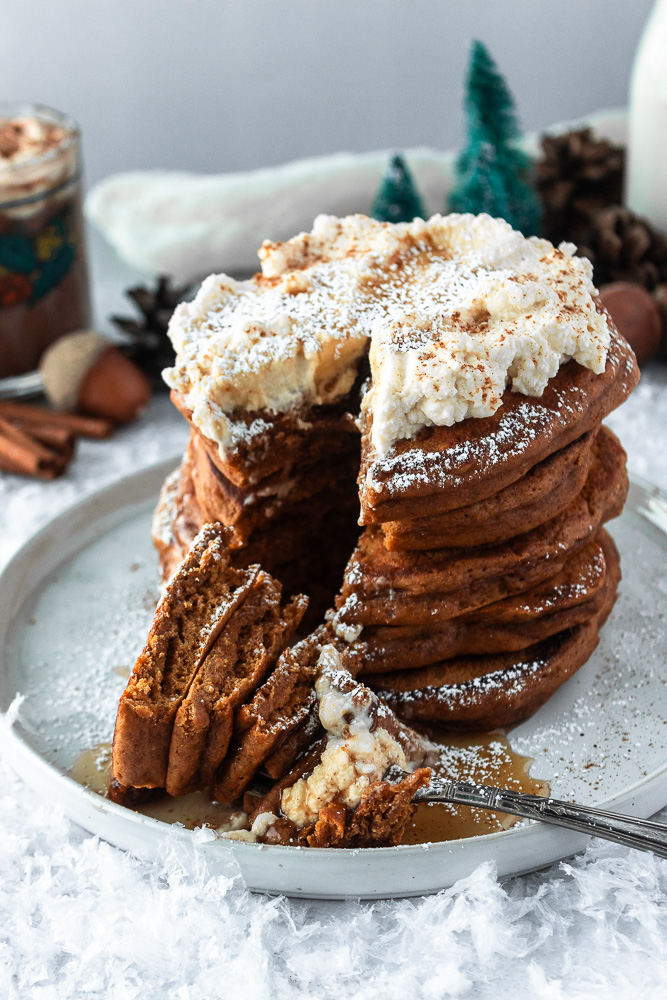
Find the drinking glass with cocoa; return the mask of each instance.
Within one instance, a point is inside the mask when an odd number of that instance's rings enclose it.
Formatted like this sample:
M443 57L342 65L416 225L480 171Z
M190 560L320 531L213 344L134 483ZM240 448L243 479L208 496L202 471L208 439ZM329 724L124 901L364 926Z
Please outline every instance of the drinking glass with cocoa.
M79 129L74 121L57 111L40 105L9 105L0 103L0 377L21 374L35 369L45 349L62 335L90 325L90 306L81 200L81 154Z

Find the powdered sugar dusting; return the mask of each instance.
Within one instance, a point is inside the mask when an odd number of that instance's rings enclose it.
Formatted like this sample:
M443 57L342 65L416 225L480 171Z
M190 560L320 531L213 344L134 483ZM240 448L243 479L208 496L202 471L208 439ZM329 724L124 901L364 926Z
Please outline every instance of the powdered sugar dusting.
M429 685L404 691L378 688L377 693L388 702L390 706L400 712L410 705L425 702L451 705L453 701L465 708L472 707L480 703L494 690L502 690L508 697L521 694L525 687L527 677L537 673L548 665L548 657L544 655L537 655L511 665L469 679L453 686L447 685L439 686Z

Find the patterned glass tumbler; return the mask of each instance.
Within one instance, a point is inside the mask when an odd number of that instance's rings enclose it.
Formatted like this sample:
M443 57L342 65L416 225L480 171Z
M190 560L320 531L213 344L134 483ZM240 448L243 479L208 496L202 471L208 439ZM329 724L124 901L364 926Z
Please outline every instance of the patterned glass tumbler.
M79 128L69 117L41 105L0 105L0 378L34 370L47 347L62 335L90 326L90 302L81 198L81 153Z

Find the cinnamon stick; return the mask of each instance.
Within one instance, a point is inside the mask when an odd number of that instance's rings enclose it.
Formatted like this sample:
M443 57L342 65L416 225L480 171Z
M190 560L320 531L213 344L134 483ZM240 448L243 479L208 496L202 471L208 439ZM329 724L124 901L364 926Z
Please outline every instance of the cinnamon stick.
M18 475L29 475L37 479L52 480L56 478L64 472L66 466L57 464L41 469L34 473L27 472L22 466L4 458L2 454L2 442L0 437L0 472L10 473Z
M91 417L78 414L65 413L14 401L0 401L0 419L21 421L27 424L46 424L52 427L65 428L75 435L91 438L102 439L109 437L113 433L114 427L112 422L101 418Z
M32 424L24 420L11 420L12 425L56 452L63 462L68 464L71 460L74 453L76 438L74 434L66 428L52 425L48 423L41 424L37 423Z
M0 460L5 470L48 479L54 478L64 472L65 464L56 453L0 417Z

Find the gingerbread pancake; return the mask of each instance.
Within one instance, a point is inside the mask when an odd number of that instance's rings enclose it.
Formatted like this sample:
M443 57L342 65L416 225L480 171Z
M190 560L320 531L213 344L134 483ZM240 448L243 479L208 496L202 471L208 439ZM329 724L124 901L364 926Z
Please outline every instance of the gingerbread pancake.
M599 641L599 630L613 607L620 578L620 563L615 548L610 546L605 554L606 572L603 602L597 614L584 623L559 633L520 652L460 657L414 670L406 670L376 675L367 680L392 709L408 722L440 723L457 730L484 730L513 724L531 715L589 658Z
M469 418L451 426L425 428L412 439L397 442L389 455L381 458L375 455L370 439L370 417L363 433L359 482L362 524L372 524L432 515L470 505L496 494L528 473L537 464L599 425L602 419L625 400L638 381L639 372L634 354L628 344L615 330L610 320L612 335L604 372L599 375L573 361L564 364L550 380L541 396L532 398L510 391L504 393L501 406L491 417Z
M333 800L320 807L316 820L300 830L291 820L280 816L280 804L283 792L289 791L300 781L307 781L320 764L327 740L320 740L298 762L264 797L247 796L243 804L254 827L259 821L261 831L260 842L271 845L314 847L346 847L350 848L395 846L400 843L416 808L413 802L414 794L430 780L430 768L419 768L397 782L378 780L371 783L356 806L349 807Z
M570 558L561 572L529 591L485 606L474 611L431 626L377 626L363 630L359 641L364 644L363 665L359 676L421 667L455 657L521 650L566 629L581 624L599 613L605 598L606 558L617 559L610 551L614 543L602 528L595 539Z
M274 483L277 477L289 477L292 473L317 463L325 453L345 454L358 438L358 430L349 411L352 402L352 413L357 405L358 394L355 389L350 395L331 405L313 407L305 406L283 413L260 411L246 411L235 414L235 419L246 429L246 433L239 434L235 446L227 450L223 459L216 444L202 435L199 439L227 481L242 490L251 490L268 479ZM171 399L196 432L191 413L179 392L172 391Z
M523 477L492 496L467 506L442 513L382 523L386 549L390 551L418 550L445 547L472 547L484 544L495 544L529 531L560 513L582 489L590 470L592 445L598 433L603 435L609 432L603 427L598 431L591 431L537 464Z
M349 625L428 625L451 618L534 587L563 569L569 557L589 541L604 522L620 514L628 489L624 450L610 432L596 444L596 455L583 490L561 514L535 529L498 546L482 546L472 549L438 549L429 551L389 552L384 548L382 531L376 527L367 528L350 560L337 604L339 619Z

